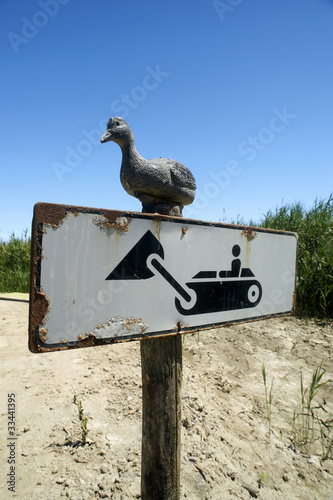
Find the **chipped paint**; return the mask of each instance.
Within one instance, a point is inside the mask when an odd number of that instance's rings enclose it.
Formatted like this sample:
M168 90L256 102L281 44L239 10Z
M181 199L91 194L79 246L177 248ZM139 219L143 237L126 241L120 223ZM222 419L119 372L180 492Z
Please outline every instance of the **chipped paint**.
M39 328L39 334L40 340L44 343L46 342L47 338L47 329L45 328Z
M241 234L246 237L248 242L249 242L256 238L257 234L257 232L252 229L254 228L249 227L245 230L241 231Z
M176 326L175 329L176 332L179 333L183 333L185 330L190 328L189 325L182 323L184 322L179 321Z
M42 220L43 224L47 224L53 227L59 227L65 218L67 217L68 213L66 206L62 205L43 203L37 203L34 208L34 219Z
M125 319L117 317L113 317L102 323L98 323L94 329L88 332L83 335L78 335L78 340L82 340L88 337L93 337L97 339L124 337L128 336L137 335L144 335L148 328L148 324L140 318L127 318Z
M34 293L30 293L29 310L29 331L31 332L29 336L29 349L35 352L36 347L38 342L37 333L41 342L45 343L47 339L47 329L41 326L44 324L46 315L49 310L49 302L43 292L37 293L35 285L34 287Z
M125 217L126 216L119 217L114 220L110 220L109 218L104 215L99 215L95 217L93 222L102 230L107 230L108 232L112 229L116 230L119 233L127 233L129 224L131 220Z

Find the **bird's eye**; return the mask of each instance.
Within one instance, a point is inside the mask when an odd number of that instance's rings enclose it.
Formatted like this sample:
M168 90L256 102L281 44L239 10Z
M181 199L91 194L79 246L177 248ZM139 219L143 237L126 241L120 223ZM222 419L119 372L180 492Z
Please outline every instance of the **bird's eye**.
M119 126L120 124L119 120L118 122L117 120L115 123L116 126Z

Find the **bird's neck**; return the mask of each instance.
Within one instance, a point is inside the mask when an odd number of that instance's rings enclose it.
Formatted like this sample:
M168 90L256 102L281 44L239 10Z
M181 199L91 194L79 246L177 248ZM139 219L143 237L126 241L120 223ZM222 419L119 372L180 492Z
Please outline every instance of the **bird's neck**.
M126 142L126 143L121 145L122 154L123 158L122 159L122 168L127 165L128 166L132 165L134 166L136 162L141 160L143 159L136 149L134 139L130 139L132 140Z

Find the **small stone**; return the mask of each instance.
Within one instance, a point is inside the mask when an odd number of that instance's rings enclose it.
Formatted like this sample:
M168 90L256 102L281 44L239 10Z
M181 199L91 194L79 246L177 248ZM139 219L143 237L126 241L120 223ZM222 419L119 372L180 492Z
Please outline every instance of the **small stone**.
M90 488L94 491L92 492L97 493L99 490L99 485L98 487L97 483L92 483L90 486Z
M73 492L73 490L69 490L66 492L66 496L70 498L70 500L82 500L82 497L81 496L77 496L76 492Z
M56 482L58 484L63 484L66 480L65 478L61 477L57 479Z
M320 463L320 461L318 457L314 455L311 455L308 460L308 463L313 465L319 469L323 468L322 467Z

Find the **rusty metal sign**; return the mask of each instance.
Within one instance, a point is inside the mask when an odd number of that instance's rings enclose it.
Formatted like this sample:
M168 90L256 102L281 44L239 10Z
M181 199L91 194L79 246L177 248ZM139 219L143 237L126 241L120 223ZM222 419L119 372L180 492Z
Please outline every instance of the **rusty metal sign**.
M263 317L289 313L293 310L295 296L297 237L294 233L200 221L174 217L43 203L38 203L33 210L29 334L29 347L32 352L41 352L91 346L211 328L224 324L258 319Z

